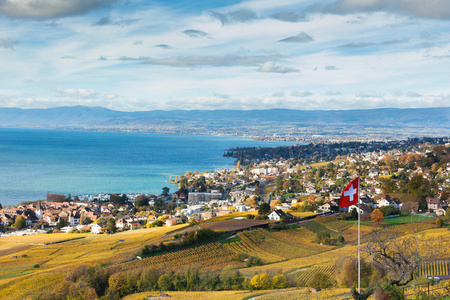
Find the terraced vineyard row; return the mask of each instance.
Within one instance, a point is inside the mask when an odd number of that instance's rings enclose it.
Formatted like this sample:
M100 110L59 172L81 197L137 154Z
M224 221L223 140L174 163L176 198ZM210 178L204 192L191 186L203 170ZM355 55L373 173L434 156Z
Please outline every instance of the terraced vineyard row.
M450 264L450 260L442 260L438 261L435 261L422 264L419 268L417 275L420 276L430 275L434 276L443 275L449 275Z
M320 251L330 250L335 247L331 246L321 245L313 242L316 236L317 235L303 227L299 228L270 233L273 236L277 239L286 243L289 243L301 247L306 247Z
M312 267L308 269L304 270L299 270L288 275L289 278L294 281L297 285L304 286L308 286L315 274L321 272L325 274L330 278L334 278L335 274L336 268L337 267L329 265L331 266L316 267Z
M337 237L339 234L334 231L328 229L325 225L314 220L312 221L306 222L301 224L302 227L304 227L314 233L318 233L324 231L328 232L333 237Z
M230 264L240 264L237 262L233 261L236 255L235 253L220 243L212 243L209 244L165 254L157 255L139 260L136 260L111 267L118 270L128 270L143 267L151 267L156 268L160 267L175 268L179 268L191 265L197 265L203 268L220 268Z
M270 253L289 259L301 257L318 253L321 251L307 247L296 246L292 244L276 238L272 234L267 231L263 229L259 229L251 231L244 232L239 235L243 241L246 237L253 242L257 246L263 250Z
M272 254L263 250L258 247L253 243L250 241L251 244L248 243L249 239L236 242L230 243L223 245L227 248L231 251L232 251L236 254L245 253L249 255L261 258L265 264L270 263L278 262L284 260L284 258L277 255Z

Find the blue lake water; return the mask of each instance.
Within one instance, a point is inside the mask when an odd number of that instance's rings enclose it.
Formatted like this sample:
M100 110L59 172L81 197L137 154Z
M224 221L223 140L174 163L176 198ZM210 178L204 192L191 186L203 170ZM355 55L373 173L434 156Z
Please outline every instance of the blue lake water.
M14 205L24 201L45 199L47 192L52 193L77 195L91 193L160 193L164 186L170 187L173 192L177 187L168 183L170 176L183 174L188 171L207 171L219 168L232 168L234 159L222 157L227 148L240 147L247 147L292 145L292 143L269 142L255 141L250 138L190 135L164 135L152 134L46 130L40 129L20 129L0 128L0 203L4 205Z

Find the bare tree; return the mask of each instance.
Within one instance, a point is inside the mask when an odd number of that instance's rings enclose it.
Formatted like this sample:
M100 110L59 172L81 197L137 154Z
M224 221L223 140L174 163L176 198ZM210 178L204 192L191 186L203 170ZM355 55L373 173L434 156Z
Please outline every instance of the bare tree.
M362 248L374 262L378 262L385 267L390 277L390 284L398 286L403 286L412 281L420 265L428 261L436 259L442 252L444 248L442 240L433 238L420 233L405 234L388 227L374 232L369 236L366 245Z

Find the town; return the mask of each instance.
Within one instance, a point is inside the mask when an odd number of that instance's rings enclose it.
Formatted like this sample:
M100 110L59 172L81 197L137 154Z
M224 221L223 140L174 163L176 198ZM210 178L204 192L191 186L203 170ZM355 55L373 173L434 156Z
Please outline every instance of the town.
M145 194L92 194L71 196L47 194L46 199L21 203L15 206L0 207L0 236L61 232L71 233L89 232L93 234L112 233L119 231L196 222L229 215L238 212L245 218L255 214L265 202L273 212L257 218L279 220L298 212L333 213L338 212L360 214L362 219L369 218L374 209L380 209L385 217L397 215L426 214L432 216L449 216L450 163L449 138L417 138L400 141L357 143L338 143L272 148L244 149L233 149L225 154L237 158L236 166L229 170L217 170L188 172L171 179L179 188L171 193L169 187L163 187L161 195ZM358 175L361 179L361 205L347 208L339 208L339 198L345 185Z

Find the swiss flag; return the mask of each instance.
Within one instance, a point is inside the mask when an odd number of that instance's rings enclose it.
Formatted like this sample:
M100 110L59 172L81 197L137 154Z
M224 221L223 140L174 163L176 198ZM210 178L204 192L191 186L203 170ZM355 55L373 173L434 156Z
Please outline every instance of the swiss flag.
M357 177L351 181L345 188L340 198L339 205L341 207L348 207L350 206L358 203L358 199L359 191L358 192L359 186L359 177Z

